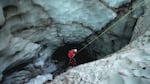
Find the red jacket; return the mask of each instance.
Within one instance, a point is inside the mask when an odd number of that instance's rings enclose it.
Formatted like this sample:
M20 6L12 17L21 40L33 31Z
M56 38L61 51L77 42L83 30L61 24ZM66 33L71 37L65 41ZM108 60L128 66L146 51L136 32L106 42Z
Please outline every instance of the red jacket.
M71 49L68 53L68 57L70 58L75 56L75 52L74 49Z

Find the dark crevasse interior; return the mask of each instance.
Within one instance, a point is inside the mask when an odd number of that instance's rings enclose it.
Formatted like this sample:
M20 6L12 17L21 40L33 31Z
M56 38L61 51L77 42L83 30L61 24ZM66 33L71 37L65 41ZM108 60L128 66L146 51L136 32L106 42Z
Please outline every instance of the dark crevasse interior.
M56 50L52 56L53 61L54 60L57 60L58 61L58 65L62 65L60 67L64 68L63 69L68 67L69 66L68 62L69 58L67 56L69 50L73 49L77 49L79 51L82 47L83 49L83 47L82 43L78 44L80 43L74 43L70 44L65 44L65 45L58 48ZM77 63L77 65L83 64L91 61L95 60L95 58L91 56L89 52L88 52L86 48L84 49L80 52L75 55L75 57L74 57Z

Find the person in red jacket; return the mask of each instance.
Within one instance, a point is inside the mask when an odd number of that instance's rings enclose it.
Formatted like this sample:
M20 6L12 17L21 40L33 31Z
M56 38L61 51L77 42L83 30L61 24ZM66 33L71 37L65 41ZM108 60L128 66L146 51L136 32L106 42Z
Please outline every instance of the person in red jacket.
M68 56L69 59L68 64L73 66L77 65L76 61L74 57L77 51L77 49L71 49L70 51L69 49Z

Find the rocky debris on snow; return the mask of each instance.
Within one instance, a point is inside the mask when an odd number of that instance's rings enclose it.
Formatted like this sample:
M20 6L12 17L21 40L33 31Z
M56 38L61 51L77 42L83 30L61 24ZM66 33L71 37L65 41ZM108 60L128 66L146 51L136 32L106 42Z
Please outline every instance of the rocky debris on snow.
M149 26L150 27L149 21L150 23L149 15L150 17L150 6L148 1L150 0L145 0L146 6L145 7L145 11L144 15L143 15L139 18L137 23L133 32L135 34L132 36L132 40L133 40L137 39L135 38L143 34L145 31L150 30Z

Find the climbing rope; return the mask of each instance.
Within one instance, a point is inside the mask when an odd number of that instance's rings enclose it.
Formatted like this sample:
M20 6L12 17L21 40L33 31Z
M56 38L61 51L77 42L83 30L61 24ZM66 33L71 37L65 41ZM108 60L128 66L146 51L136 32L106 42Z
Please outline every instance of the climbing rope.
M79 53L91 44L100 37L108 31L113 28L113 26L117 24L118 22L122 20L136 9L142 6L143 6L148 3L150 2L150 0L148 1L147 2L147 3L144 3L144 1L140 3L134 7L132 8L134 9L130 10L118 20L107 28L101 33L96 37L85 45L80 49L78 51L76 54L77 55Z

